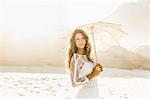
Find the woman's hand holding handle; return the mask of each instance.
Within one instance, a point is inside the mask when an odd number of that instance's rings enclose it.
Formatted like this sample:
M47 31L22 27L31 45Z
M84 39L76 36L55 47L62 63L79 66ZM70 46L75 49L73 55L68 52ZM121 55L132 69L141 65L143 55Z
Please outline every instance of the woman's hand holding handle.
M103 71L102 64L101 66L98 62L95 67L94 67L92 72L88 75L87 76L88 79L90 80L96 76L98 76L101 71Z

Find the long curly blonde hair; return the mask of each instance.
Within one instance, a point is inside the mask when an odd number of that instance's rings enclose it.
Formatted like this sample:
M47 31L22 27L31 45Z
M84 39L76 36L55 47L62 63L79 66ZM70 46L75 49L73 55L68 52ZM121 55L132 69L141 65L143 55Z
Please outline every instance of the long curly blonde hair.
M70 70L70 64L71 58L73 55L73 54L78 52L78 48L76 46L75 41L75 37L77 33L81 33L84 37L86 42L86 44L84 48L84 55L86 55L87 59L92 62L93 62L92 58L90 57L91 51L91 44L89 42L89 38L87 34L82 30L80 29L76 29L73 33L71 38L70 41L70 48L68 50L68 67Z

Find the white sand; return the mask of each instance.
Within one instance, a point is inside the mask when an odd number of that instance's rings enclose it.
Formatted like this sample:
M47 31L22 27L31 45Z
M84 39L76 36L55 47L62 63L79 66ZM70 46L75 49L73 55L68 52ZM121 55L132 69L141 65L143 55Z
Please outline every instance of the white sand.
M0 76L0 95L1 99L72 99L75 94L76 90L75 90L71 87L70 82L69 74L67 73L63 73L63 69L57 69L59 70L54 69L52 70L52 69L49 71L54 71L52 73L44 71L40 73L39 71L37 72L26 72L11 71L9 70L7 71L3 69L1 69ZM136 70L130 71L132 70L124 70L118 69L104 68L104 71L98 78L99 89L100 99L150 99L150 72L148 71ZM60 74L56 72L61 71ZM40 70L44 70L44 68Z

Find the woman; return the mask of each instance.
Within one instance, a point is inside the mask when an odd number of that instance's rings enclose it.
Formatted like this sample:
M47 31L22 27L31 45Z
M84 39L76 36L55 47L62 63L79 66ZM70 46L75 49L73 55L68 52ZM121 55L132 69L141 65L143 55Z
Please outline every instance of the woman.
M82 86L80 90L78 92L76 96L77 99L99 99L97 80L95 79L94 79L102 70L102 66L99 64L95 64L91 58L90 56L91 48L89 41L89 39L87 35L84 31L80 29L76 29L73 34L70 41L70 47L68 55L68 64L70 71L72 86L74 87L78 86Z

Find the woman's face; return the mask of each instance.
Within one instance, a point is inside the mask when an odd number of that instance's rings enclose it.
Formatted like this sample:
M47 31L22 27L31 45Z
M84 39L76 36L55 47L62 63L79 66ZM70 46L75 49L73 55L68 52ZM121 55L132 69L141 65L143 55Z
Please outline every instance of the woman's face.
M84 49L86 42L85 38L81 33L77 33L75 36L75 43L77 48L80 49Z

